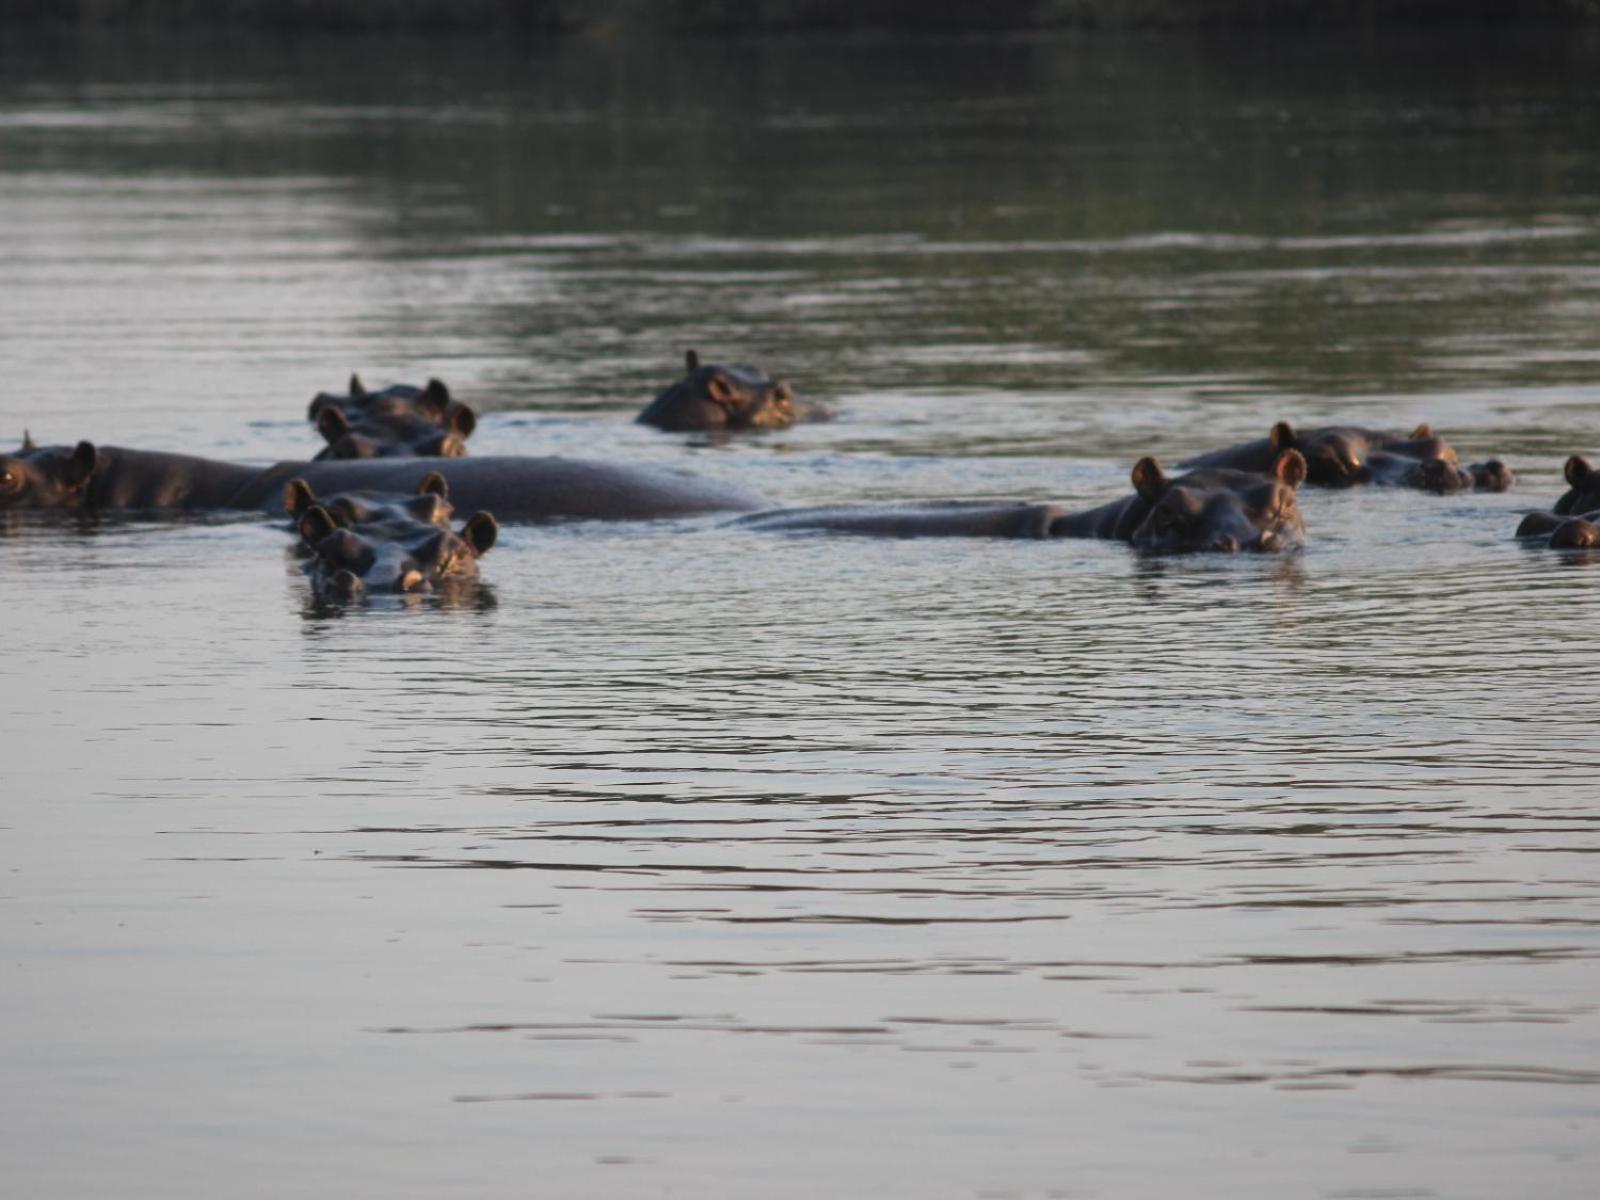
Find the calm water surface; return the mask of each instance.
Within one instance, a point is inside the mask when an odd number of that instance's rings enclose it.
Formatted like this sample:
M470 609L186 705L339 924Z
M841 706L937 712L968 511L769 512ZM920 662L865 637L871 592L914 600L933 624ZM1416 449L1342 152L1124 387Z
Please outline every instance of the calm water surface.
M311 605L280 530L260 521L8 520L0 528L0 594L10 631L0 704L5 1178L15 1196L1590 1197L1600 1165L1600 849L1594 659L1600 565L1516 546L1518 512L1553 501L1566 453L1600 451L1600 46L1531 36L1459 42L670 43L665 46L54 41L6 33L0 45L0 434L190 451L263 463L312 453L305 400L359 368L372 383L440 376L485 414L473 448L655 462L756 486L783 503L971 496L1095 502L1120 493L1138 454L1173 460L1292 420L1434 425L1468 456L1503 455L1520 476L1509 496L1306 493L1307 552L1280 561L1138 560L1116 545L863 541L722 531L719 520L508 528L470 595L331 613ZM838 423L716 448L628 423L694 345L712 358L759 362L840 408Z

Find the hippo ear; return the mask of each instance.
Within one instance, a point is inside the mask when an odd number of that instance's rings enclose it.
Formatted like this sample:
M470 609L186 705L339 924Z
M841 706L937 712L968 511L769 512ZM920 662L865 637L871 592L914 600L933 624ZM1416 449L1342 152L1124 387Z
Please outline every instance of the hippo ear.
M726 408L736 407L738 400L738 395L728 381L719 374L712 374L706 381L706 391L710 399L715 403Z
M297 477L285 484L283 495L283 507L288 514L294 517L298 517L316 503L314 491L305 479Z
M1131 474L1132 483L1138 495L1149 502L1154 503L1158 501L1168 486L1168 481L1155 458L1147 456L1140 459L1135 465Z
M471 516L461 530L461 536L473 550L475 556L481 557L491 549L497 540L498 524L495 518L487 511L478 511Z
M417 484L416 495L434 495L442 499L448 499L448 482L444 475L437 471L429 471Z
M314 504L299 515L297 527L301 536L306 543L313 546L340 527L336 519L326 508L318 504Z
M22 452L37 449L37 445L31 436L31 432L25 429L21 447Z
M351 431L351 423L342 410L333 406L323 408L317 419L317 430L330 446Z
M449 411L451 400L449 389L443 382L436 378L430 378L417 397L417 403L431 410L442 419Z
M1565 463L1564 472L1566 481L1572 488L1583 488L1593 475L1593 469L1581 455L1571 455Z
M1423 439L1433 437L1431 427L1426 421L1418 425L1408 436L1407 440Z
M1273 426L1269 436L1269 441L1274 454L1293 447L1295 440L1295 432L1291 424L1287 421L1279 421Z
M97 464L97 454L96 447L88 441L80 441L62 469L62 482L68 486L75 487L87 481L94 472Z
M446 420L446 427L452 432L464 439L470 437L476 427L477 419L474 410L466 404L458 403L450 406Z
M1302 454L1293 448L1280 452L1274 461L1272 473L1283 483L1292 489L1297 489L1306 479L1308 472L1308 465Z
M351 397L360 397L366 395L366 389L361 380L358 374L353 372L349 379L348 392Z
M685 363L686 373L692 374L699 369L701 364L699 356L696 350L692 349L687 349L685 356Z

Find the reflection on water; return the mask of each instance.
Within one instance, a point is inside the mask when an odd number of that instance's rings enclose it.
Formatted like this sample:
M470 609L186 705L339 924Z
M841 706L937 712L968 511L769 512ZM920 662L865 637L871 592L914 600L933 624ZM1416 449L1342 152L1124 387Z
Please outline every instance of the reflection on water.
M4 691L8 1078L7 1173L26 1195L644 1195L1581 1197L1593 1190L1600 890L1584 633L1600 616L1593 562L1513 542L1519 513L1555 499L1566 452L1592 451L1600 250L1593 46L1507 35L1492 45L1282 41L690 42L645 46L307 41L0 44L0 317L12 338L0 436L168 448L257 462L311 455L305 401L359 369L371 384L440 376L484 414L473 448L652 461L736 480L792 504L961 497L1095 503L1123 492L1138 454L1171 461L1293 421L1435 426L1469 458L1504 455L1520 480L1511 495L1305 492L1306 552L1282 558L1143 559L1114 544L788 538L697 520L506 528L477 585L444 595L317 606L274 524L236 515L188 521L7 515L0 524L0 594L12 631ZM838 422L713 446L630 424L694 345L715 361L753 361L840 408Z

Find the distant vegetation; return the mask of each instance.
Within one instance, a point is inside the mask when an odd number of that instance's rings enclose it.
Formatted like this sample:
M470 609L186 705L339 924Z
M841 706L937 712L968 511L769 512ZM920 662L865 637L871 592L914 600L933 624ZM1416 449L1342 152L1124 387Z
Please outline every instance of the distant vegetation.
M79 26L246 26L258 28L524 30L553 32L839 30L884 29L938 32L1027 30L1053 28L1133 28L1231 25L1292 27L1370 25L1438 26L1493 22L1600 21L1600 0L0 0L0 16Z

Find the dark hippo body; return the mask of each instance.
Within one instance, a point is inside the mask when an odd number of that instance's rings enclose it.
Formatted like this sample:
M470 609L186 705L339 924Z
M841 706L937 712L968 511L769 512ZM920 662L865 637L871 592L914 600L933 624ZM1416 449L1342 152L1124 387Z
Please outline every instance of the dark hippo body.
M280 463L267 469L187 456L82 443L75 447L37 447L0 458L0 509L228 511L284 512L284 487L295 477L303 478L317 496L351 491L414 494L426 476L436 471L447 480L451 499L461 511L488 510L505 522L532 522L556 519L636 520L767 508L771 502L756 492L664 470L577 459L510 456L454 459L368 459Z
M1566 462L1563 473L1570 488L1555 503L1550 511L1528 513L1515 531L1518 538L1539 540L1556 549L1591 549L1600 547L1600 476L1581 455L1571 455Z
M459 511L488 510L503 522L531 522L555 519L631 520L762 509L770 503L758 493L661 469L555 457L495 456L440 460L377 459L279 464L262 473L241 493L242 507L281 512L283 487L291 478L302 477L317 494L356 491L414 493L426 475L436 472L448 482L450 500Z
M1425 424L1405 435L1352 426L1330 426L1298 430L1285 420L1277 423L1267 437L1195 457L1180 464L1188 468L1228 468L1256 472L1268 470L1276 455L1287 449L1296 449L1307 461L1307 483L1328 487L1345 487L1368 483L1445 493L1467 490L1504 491L1512 485L1512 472L1503 462L1493 459L1461 467L1455 451Z
M1579 514L1564 514L1552 512L1537 512L1526 514L1515 533L1518 538L1537 540L1555 549L1591 549L1600 547L1600 510Z
M636 422L675 432L708 431L716 433L784 429L801 422L830 420L833 414L826 406L797 399L787 382L773 380L755 368L702 364L696 351L686 353L686 375L658 395L637 417Z
M1039 538L1052 536L1052 523L1068 514L1068 510L1051 504L951 502L903 505L840 505L777 510L739 518L734 525L768 531L819 532L894 538L938 537Z
M1304 479L1305 463L1295 450L1279 454L1269 475L1213 467L1168 479L1153 458L1141 459L1132 472L1135 494L1078 513L1052 504L939 503L907 506L845 506L773 511L740 518L736 526L766 530L838 533L886 537L1096 538L1121 541L1151 553L1273 551L1295 548L1303 539L1303 524L1295 498L1295 489Z

